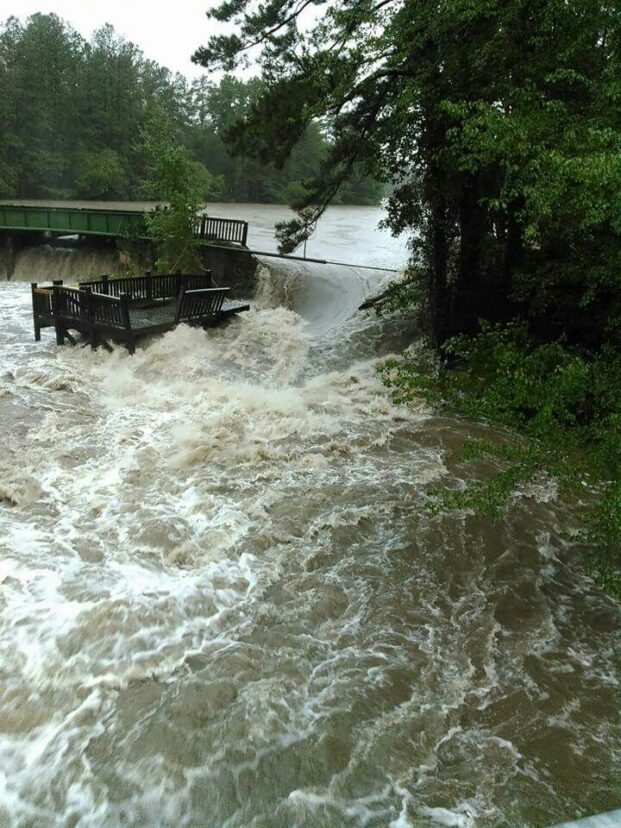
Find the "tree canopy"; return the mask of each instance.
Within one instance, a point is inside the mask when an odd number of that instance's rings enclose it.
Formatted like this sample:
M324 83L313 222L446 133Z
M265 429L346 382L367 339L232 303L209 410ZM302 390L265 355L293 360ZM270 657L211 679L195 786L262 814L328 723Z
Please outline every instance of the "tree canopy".
M108 24L86 41L57 15L36 14L23 21L11 16L0 28L0 197L28 197L118 199L141 199L153 194L147 168L150 163L141 136L153 116L166 123L177 143L187 149L194 164L195 180L203 184L203 197L236 201L284 202L298 194L304 179L315 175L331 141L329 131L316 124L309 125L300 148L280 171L273 165L233 156L223 141L223 133L246 112L264 85L259 79L245 81L224 75L217 83L203 77L191 82L145 58L136 46L120 38ZM377 182L356 173L343 197L359 203L378 203L383 191Z
M257 59L265 86L237 126L227 136L239 152L284 163L313 123L328 121L333 139L318 173L295 200L300 217L280 230L283 249L289 250L305 237L355 167L392 185L387 222L394 232L410 232L415 261L423 274L432 329L437 341L482 315L505 317L526 312L534 326L593 340L594 345L619 334L621 182L619 69L621 18L617 4L594 0L272 0L259 5L247 0L226 0L208 13L215 20L232 24L231 34L213 36L194 56L204 66L229 71Z

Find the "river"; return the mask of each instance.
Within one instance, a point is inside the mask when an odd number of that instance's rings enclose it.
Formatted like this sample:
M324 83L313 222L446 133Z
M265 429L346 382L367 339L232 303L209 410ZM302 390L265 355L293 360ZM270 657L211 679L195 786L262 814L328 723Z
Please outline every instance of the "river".
M77 272L70 254L40 248L18 265L16 281L0 282L3 322L0 332L0 732L0 826L215 826L264 828L366 826L398 828L534 828L619 806L621 753L619 607L585 575L576 536L578 517L547 482L517 493L503 521L464 513L431 517L425 508L430 484L460 487L486 468L462 461L459 450L468 436L504 437L483 425L443 417L424 405L393 405L374 370L378 359L413 340L412 320L379 320L354 310L387 276L370 269L263 263L252 312L209 332L181 327L130 355L54 346L51 334L34 344L27 283L36 264L53 276ZM372 208L337 208L309 243L307 255L394 268L404 262L405 246L374 229L379 213ZM269 227L279 208L223 205L219 213L251 218L251 244L271 244Z

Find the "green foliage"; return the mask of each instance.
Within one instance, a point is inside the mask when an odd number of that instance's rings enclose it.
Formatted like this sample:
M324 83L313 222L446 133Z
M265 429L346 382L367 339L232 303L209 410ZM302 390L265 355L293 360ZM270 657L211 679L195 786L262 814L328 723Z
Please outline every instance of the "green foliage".
M147 162L145 193L155 199L165 199L168 203L164 208L159 207L147 216L147 228L158 252L156 268L162 272L182 271L187 273L196 272L200 266L197 241L194 237L196 217L204 202L205 188L209 183L209 174L205 170L202 177L196 177L196 164L191 161L185 148L175 142L172 127L162 115L152 117L144 131L141 150Z
M0 196L114 199L139 198L144 195L147 158L135 144L156 112L173 125L175 140L189 150L198 187L210 196L235 201L283 202L288 198L300 199L305 192L303 181L318 171L330 140L317 124L309 124L302 146L282 170L269 163L232 156L224 142L224 136L260 97L264 84L258 79L243 81L225 75L217 84L204 77L191 83L144 57L138 48L119 37L110 24L100 28L87 43L69 25L55 15L36 14L22 22L13 16L0 27ZM377 203L382 195L377 183L357 172L342 197L348 202Z
M621 481L617 479L606 484L600 499L588 517L585 533L585 539L590 545L589 562L591 570L607 590L621 597Z
M621 97L619 84L621 21L615 4L597 2L454 0L443 3L389 0L379 3L315 0L314 24L301 18L308 4L285 0L270 0L258 5L247 0L225 1L210 11L212 18L232 24L232 34L214 36L194 57L201 64L215 68L243 66L257 50L267 88L229 137L235 146L258 157L286 158L301 139L309 123L324 118L329 122L331 139L324 162L296 206L301 213L280 235L283 248L291 249L307 236L327 205L335 200L356 167L391 185L388 207L390 228L412 235L415 262L424 275L429 326L437 344L457 329L474 333L479 317L504 322L519 309L537 328L596 346L613 339L619 344L621 295ZM486 303L484 294L492 285L500 301ZM461 302L475 288L482 289L479 301Z
M495 518L500 518L505 511L507 503L516 490L518 486L536 477L536 472L531 468L523 464L517 464L495 474L488 480L479 482L463 490L441 490L432 488L429 492L431 499L428 505L428 512L433 516L447 510L463 510L472 511Z
M424 309L426 295L420 272L416 268L410 267L404 270L402 276L392 281L384 291L372 301L371 305L378 316L385 317L397 313L405 313L415 310L420 314Z
M78 197L102 200L118 198L123 198L126 193L127 182L128 176L117 153L113 150L104 149L97 152L87 153L78 156L76 160L76 171L75 186Z
M501 470L465 490L431 491L430 511L434 513L447 508L472 509L496 516L502 513L516 489L527 482L544 477L556 479L566 497L584 493L585 481L600 492L587 514L584 538L592 548L590 561L601 582L621 595L621 354L609 347L594 354L556 342L538 342L528 335L524 324L486 327L475 337L461 336L448 341L442 349L451 362L442 361L426 347L406 351L402 357L386 360L381 367L383 380L399 403L423 398L456 414L506 428L508 435L520 435L500 444L473 440L466 448L464 459L488 456L501 465Z

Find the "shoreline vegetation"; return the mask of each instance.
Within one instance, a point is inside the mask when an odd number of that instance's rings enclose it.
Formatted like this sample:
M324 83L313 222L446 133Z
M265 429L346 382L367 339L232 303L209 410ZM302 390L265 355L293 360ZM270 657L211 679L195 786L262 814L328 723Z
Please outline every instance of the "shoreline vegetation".
M472 511L498 520L510 509L515 495L536 484L550 484L554 493L579 512L582 528L574 540L583 550L586 569L599 585L619 600L621 594L621 357L609 350L596 355L556 342L548 343L532 339L524 322L505 325L483 325L478 335L455 337L444 342L440 355L425 342L379 364L378 371L393 400L403 405L423 399L437 410L475 422L482 422L501 429L508 439L501 442L479 439L468 440L461 451L463 461L490 460L488 472L464 489L430 488L427 508L430 515L453 510ZM374 308L379 315L384 313L381 301Z

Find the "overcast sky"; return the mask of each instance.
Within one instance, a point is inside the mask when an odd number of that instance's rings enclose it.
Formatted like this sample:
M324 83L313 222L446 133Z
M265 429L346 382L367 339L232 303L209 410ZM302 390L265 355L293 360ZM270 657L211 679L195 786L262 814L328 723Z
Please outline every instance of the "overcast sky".
M147 58L153 59L173 71L179 71L189 77L196 77L206 71L191 62L190 57L197 47L205 43L214 24L206 18L205 13L214 0L177 0L173 2L162 2L141 0L31 0L8 0L1 5L0 20L14 15L22 19L36 12L49 13L54 12L63 18L85 37L89 38L93 30L109 22L124 38L133 42L141 48Z

